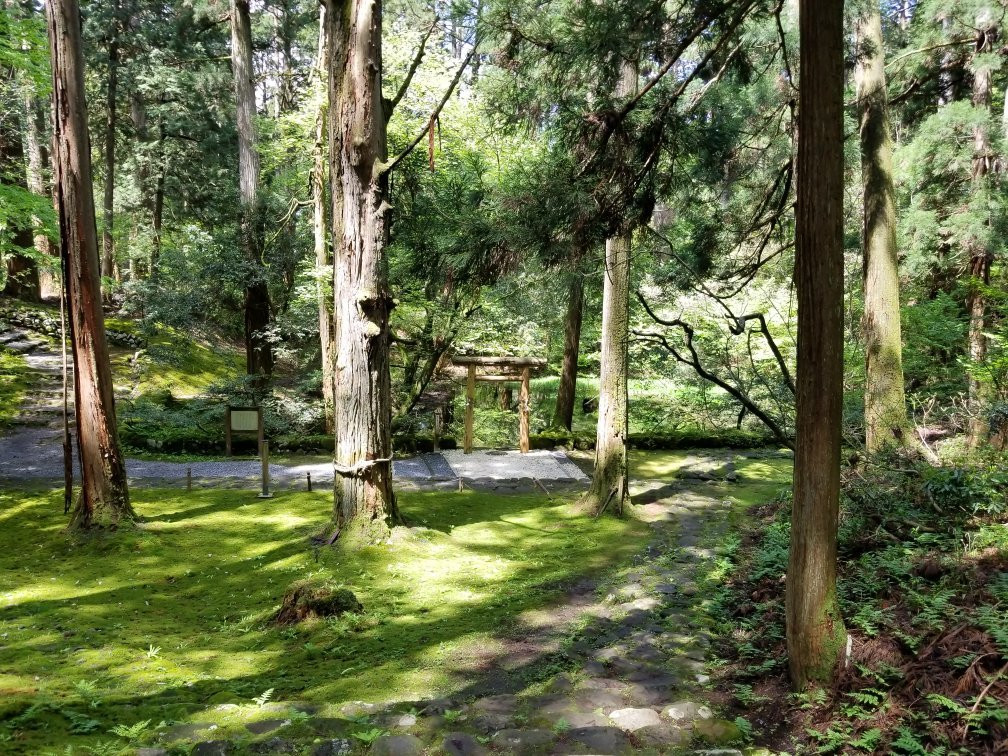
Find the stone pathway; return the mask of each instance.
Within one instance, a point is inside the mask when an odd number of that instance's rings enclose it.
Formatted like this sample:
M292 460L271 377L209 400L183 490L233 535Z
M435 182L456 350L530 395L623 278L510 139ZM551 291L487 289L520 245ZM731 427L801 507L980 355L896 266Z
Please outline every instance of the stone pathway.
M705 703L707 636L703 628L698 582L699 570L715 554L706 544L717 543L727 527L728 502L723 499L723 487L709 482L680 482L678 493L636 507L636 514L650 524L652 537L630 566L599 584L586 580L571 587L558 604L522 615L482 655L449 661L463 685L447 698L385 703L358 701L342 704L337 716L320 716L316 705L304 702L272 702L260 710L224 703L215 708L242 717L249 741L215 725L183 724L162 731L163 750L147 750L148 756L166 756L168 748L191 747L194 754L291 753L319 755L365 753L389 756L521 754L669 754L673 753L742 754L735 746L742 734L735 722L722 719ZM637 482L634 494L652 490L648 482ZM372 741L368 747L359 738L365 734Z

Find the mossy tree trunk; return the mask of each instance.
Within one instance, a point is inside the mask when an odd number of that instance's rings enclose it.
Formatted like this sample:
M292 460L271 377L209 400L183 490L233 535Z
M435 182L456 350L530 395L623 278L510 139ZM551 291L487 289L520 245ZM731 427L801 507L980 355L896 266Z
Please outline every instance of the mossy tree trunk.
M606 240L602 318L602 337L600 353L599 403L594 472L586 500L597 516L605 509L621 515L628 497L628 477L626 439L628 432L628 386L629 293L631 236L627 234Z
M382 93L381 0L328 0L326 7L329 48L329 166L332 208L331 218L334 268L335 417L336 439L335 458L334 519L342 540L374 540L387 535L390 524L399 519L392 487L390 374L389 369L389 315L394 303L388 289L388 273L385 253L388 194L386 123Z
M582 276L576 271L571 273L568 286L568 295L567 308L564 321L564 344L562 365L552 424L555 427L571 431L575 400L580 338L582 325L584 293Z
M989 284L993 254L990 244L988 223L983 223L980 231L971 235L966 241L966 253L968 257L969 291L966 304L969 315L968 352L973 369L969 377L968 394L971 415L968 430L968 440L971 448L976 448L988 439L990 429L988 420L989 384L975 373L980 370L987 356L986 315L986 288ZM977 15L975 20L977 31L974 59L972 103L975 107L989 112L992 98L992 71L990 61L983 59L994 51L999 32L990 10ZM989 204L986 198L990 191L990 174L994 159L989 130L986 123L978 122L974 127L974 155L972 167L973 205L977 208L986 208Z
M901 352L902 348L899 275L896 236L897 221L892 164L892 151L885 69L885 59L880 10L877 0L872 0L856 22L857 60L855 75L859 111L863 193L864 312L863 321L866 372L864 402L866 447L869 452L877 452L885 447L913 443L907 415Z
M92 182L80 30L80 16L77 0L53 0L46 5L52 70L54 107L53 140L54 185L61 232L61 248L74 362L74 381L82 491L70 517L72 528L111 527L135 517L129 500L124 461L118 442L112 380L101 303L100 264Z
M836 597L837 534L840 483L841 415L843 388L843 115L844 67L843 0L800 0L800 87L797 186L795 278L798 296L796 444L789 561L786 589L787 643L791 680L796 690L803 690L811 683L831 680L844 650L846 635Z

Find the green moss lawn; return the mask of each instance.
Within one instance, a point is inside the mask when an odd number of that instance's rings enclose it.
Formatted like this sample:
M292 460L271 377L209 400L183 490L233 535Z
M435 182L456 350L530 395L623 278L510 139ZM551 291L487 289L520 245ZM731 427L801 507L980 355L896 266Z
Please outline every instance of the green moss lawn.
M115 749L154 740L157 731L179 732L180 723L204 722L220 725L213 737L250 736L243 723L266 716L254 699L269 691L273 701L307 701L320 705L322 715L348 701L408 700L466 688L497 644L496 637L523 612L547 607L572 580L626 562L647 540L646 526L634 520L578 518L573 506L536 495L497 496L477 493L403 493L400 502L407 517L429 529L352 555L310 546L309 537L320 529L329 515L330 493L286 493L265 501L248 492L136 490L133 503L146 520L140 527L76 543L67 540L59 492L0 492L0 741L0 751L31 753L64 748ZM275 628L269 621L289 583L313 575L350 587L365 606L365 613L286 629Z
M23 401L26 392L30 385L30 372L22 356L0 346L0 428L8 426L17 415Z

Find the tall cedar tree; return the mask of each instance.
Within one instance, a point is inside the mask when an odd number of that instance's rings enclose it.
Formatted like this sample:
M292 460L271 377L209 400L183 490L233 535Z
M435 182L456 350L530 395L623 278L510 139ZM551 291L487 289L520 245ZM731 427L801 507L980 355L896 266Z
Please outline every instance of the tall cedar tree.
M970 280L967 307L969 316L968 351L971 362L979 367L987 358L986 311L986 294L984 290L989 284L993 257L986 232L980 232L969 237L966 242ZM998 29L991 10L987 9L975 17L976 37L974 59L972 103L975 107L987 113L991 109L992 95L992 69L990 63L981 57L994 52ZM973 192L982 197L990 191L990 175L994 158L988 122L978 120L974 128L974 155L972 165ZM969 443L974 449L987 440L990 427L987 415L989 398L988 383L981 378L971 374L968 383L971 417L969 428Z
M333 271L326 214L327 150L326 130L327 126L327 105L325 96L320 96L315 122L315 138L311 176L313 219L313 237L316 265L321 362L322 390L326 433L334 433L334 369L333 360L335 352L333 321L333 299L329 284L332 280ZM326 32L326 6L321 4L319 11L319 31L315 82L324 92L330 65L328 36Z
M124 461L118 442L112 380L101 304L100 265L91 171L80 29L81 23L77 0L52 0L46 4L53 83L53 160L55 193L61 233L61 250L74 362L74 383L82 490L71 516L72 528L111 527L135 517L129 499Z
M586 501L597 515L608 509L621 515L628 497L626 436L628 432L628 383L629 297L632 234L627 232L606 240L603 290L602 335L600 355L599 403L594 473ZM616 98L629 98L637 90L637 73L635 65L624 63L617 86Z
M796 405L796 440L790 549L786 591L787 643L791 680L796 690L804 690L811 682L831 680L845 648L846 634L836 597L837 534L840 484L841 416L843 388L843 118L844 69L843 0L800 0L800 78L796 226L795 279L798 295L798 315Z
M266 281L257 272L262 263L263 237L259 203L259 180L260 162L257 150L256 109L250 12L248 0L231 0L231 52L236 102L236 118L238 135L239 181L241 211L240 224L241 245L250 268L249 279L244 288L244 332L246 352L246 368L249 375L269 376L273 369L273 356L271 344L262 331L269 325L271 318L270 296Z
M856 22L857 60L855 75L859 113L863 193L864 314L865 362L866 371L864 401L866 448L870 453L888 446L912 443L907 415L902 364L902 346L897 245L897 227L888 100L885 70L885 55L879 3L872 0Z
M107 278L112 278L116 273L113 230L114 224L114 202L116 151L116 128L120 45L121 13L120 2L113 3L108 45L108 74L106 94L105 153L105 171L103 196L102 247L102 275Z
M392 489L390 372L389 367L389 315L394 303L389 292L385 245L387 240L388 192L386 118L382 92L381 0L327 0L325 15L330 52L328 121L334 285L335 445L334 523L344 541L373 540L387 534L390 522L400 519Z

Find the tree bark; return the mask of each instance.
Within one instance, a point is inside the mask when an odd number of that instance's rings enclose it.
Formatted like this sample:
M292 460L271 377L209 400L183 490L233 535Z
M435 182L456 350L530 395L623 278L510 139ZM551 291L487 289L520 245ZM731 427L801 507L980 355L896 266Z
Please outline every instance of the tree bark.
M102 277L111 278L115 275L114 241L113 236L116 133L116 110L119 56L119 3L115 2L113 10L111 37L108 47L108 76L106 96L105 153L105 169L103 203L102 262Z
M630 258L632 235L628 233L607 240L605 251L601 345L600 356L599 404L594 473L585 501L597 516L608 509L620 516L629 497L626 442L628 431L628 361ZM617 97L630 97L637 89L637 72L635 67L625 63L616 90Z
M27 186L32 193L51 199L52 195L46 175L49 158L48 151L44 144L45 124L45 117L37 99L30 89L25 87L24 104L26 124L27 166ZM46 233L36 230L33 241L36 251L52 261L51 267L43 266L39 268L40 294L41 298L54 298L60 295L60 283L54 268L58 265L59 252ZM40 224L40 219L33 217L33 223L37 228Z
M92 183L78 0L53 0L46 4L53 80L54 115L53 144L54 183L61 233L61 245L74 363L74 384L82 490L71 515L70 528L114 527L135 517L129 499L125 467L118 441L112 380L101 304L100 265Z
M335 408L336 444L335 454L334 519L343 541L370 541L387 536L390 522L400 519L392 489L391 412L389 361L389 315L394 303L388 291L388 274L385 253L388 194L386 123L383 110L381 26L382 8L380 0L328 0L326 14L330 45L329 94L329 142L334 270Z
M584 292L583 287L583 278L575 271L569 279L567 309L564 322L564 344L563 359L552 425L558 428L562 427L571 432L572 426L576 387L581 329L582 325Z
M253 272L245 286L244 299L244 334L246 350L246 368L249 375L269 376L273 369L273 357L272 348L263 331L271 322L271 308L269 291L262 270L263 235L258 197L260 162L257 150L255 86L253 78L251 20L248 0L231 0L231 53L236 101L236 117L238 137L239 183L241 209L240 226L241 246Z
M795 279L798 296L796 443L790 549L786 589L787 643L791 680L796 690L804 690L810 682L831 680L846 646L846 634L836 598L837 533L839 504L843 368L843 103L844 81L843 0L800 0L800 86L797 185Z
M6 262L6 280L4 285L3 294L28 301L40 301L40 286L38 269L34 260L26 254L13 251L8 256ZM17 120L8 118L0 121L0 181L8 181L27 189L23 149L20 134L17 127ZM14 245L22 249L29 249L35 244L30 224L26 223L15 229L12 240Z
M327 153L326 127L327 105L325 96L320 96L316 117L312 180L313 232L317 280L316 284L318 304L323 404L326 434L335 433L334 402L334 367L335 345L333 341L333 295L330 289L333 277L333 267L330 253L326 211ZM316 72L320 88L324 90L330 64L328 55L330 47L327 39L326 6L321 4L319 12L319 34Z
M976 448L988 440L990 429L988 417L989 387L987 382L977 377L976 372L986 360L987 352L985 287L989 286L993 252L988 243L985 223L985 230L967 240L969 287L967 298L967 309L969 314L968 351L973 368L969 376L968 395L971 414L968 431L968 443L971 448ZM992 53L997 37L997 27L990 11L976 16L977 37L975 49L972 102L976 108L989 112L992 99L992 72L989 65L975 60L977 56ZM978 123L974 128L974 155L972 168L973 192L975 197L984 198L990 190L989 176L994 159L989 130L986 123Z
M859 109L863 194L864 305L863 322L866 373L864 403L866 449L870 452L876 452L888 446L912 443L912 435L909 431L903 378L898 261L896 235L897 221L892 163L892 151L885 69L885 58L880 9L877 0L872 0L856 23L858 46L855 76Z

